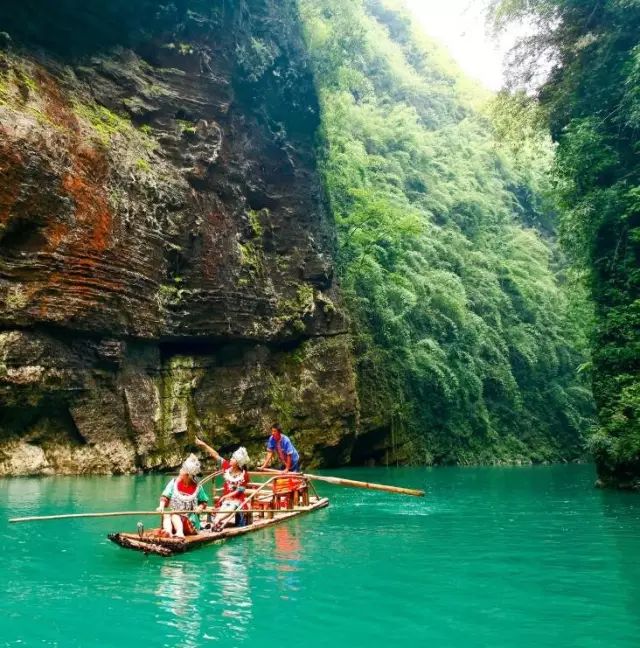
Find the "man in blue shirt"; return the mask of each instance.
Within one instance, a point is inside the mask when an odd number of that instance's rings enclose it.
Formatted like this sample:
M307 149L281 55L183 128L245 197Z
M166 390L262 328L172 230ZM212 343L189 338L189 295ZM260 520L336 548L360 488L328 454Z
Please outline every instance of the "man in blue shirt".
M267 455L261 467L262 469L267 468L270 464L274 455L276 453L282 465L282 469L287 472L299 472L300 468L299 455L288 436L284 435L279 424L273 424L271 427L271 435L267 443Z

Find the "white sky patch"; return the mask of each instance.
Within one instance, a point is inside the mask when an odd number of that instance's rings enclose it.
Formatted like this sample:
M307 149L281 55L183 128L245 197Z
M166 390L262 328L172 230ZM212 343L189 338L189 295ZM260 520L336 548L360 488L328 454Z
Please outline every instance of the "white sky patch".
M495 91L499 90L504 84L504 70L503 63L505 55L518 38L517 30L509 30L497 40L489 35L486 20L486 0L405 0L407 6L428 35L445 45L454 59L466 74L479 81L488 88Z

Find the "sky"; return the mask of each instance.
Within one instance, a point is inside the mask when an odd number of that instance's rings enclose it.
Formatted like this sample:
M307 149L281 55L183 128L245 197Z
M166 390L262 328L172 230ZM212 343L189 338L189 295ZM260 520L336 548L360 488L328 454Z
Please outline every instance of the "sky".
M447 47L452 56L466 73L493 91L501 88L503 84L503 58L515 41L515 34L509 32L496 43L487 33L485 14L486 0L405 0L406 4L428 35L438 40Z

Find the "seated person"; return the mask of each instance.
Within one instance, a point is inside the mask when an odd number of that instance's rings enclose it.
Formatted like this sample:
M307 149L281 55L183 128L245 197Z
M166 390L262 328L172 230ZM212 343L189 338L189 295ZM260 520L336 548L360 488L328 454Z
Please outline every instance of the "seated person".
M197 437L194 443L202 448L219 463L223 472L223 495L216 503L216 508L221 509L212 520L213 529L219 531L236 516L231 515L231 512L241 507L246 497L246 489L249 484L249 476L246 468L250 461L246 448L240 447L234 452L229 460L225 459L215 450Z
M162 515L162 524L164 532L167 536L183 538L187 535L197 534L200 528L199 513L205 509L209 500L203 488L197 484L196 477L200 471L200 463L196 456L192 454L185 461L180 469L179 476L170 480L163 492L157 510L162 514L167 506L173 511L181 512Z

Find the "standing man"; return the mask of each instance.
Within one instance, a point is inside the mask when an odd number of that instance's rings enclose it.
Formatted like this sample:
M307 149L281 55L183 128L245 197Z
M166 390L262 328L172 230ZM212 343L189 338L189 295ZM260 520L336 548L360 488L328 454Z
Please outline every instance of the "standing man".
M275 423L271 427L271 435L267 443L267 454L265 460L260 468L263 469L269 466L273 458L274 453L276 453L282 465L281 469L285 472L300 472L299 455L297 451L288 436L284 435L279 424Z

